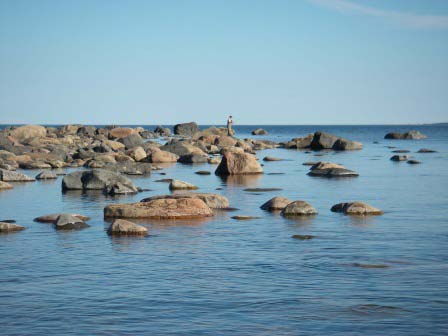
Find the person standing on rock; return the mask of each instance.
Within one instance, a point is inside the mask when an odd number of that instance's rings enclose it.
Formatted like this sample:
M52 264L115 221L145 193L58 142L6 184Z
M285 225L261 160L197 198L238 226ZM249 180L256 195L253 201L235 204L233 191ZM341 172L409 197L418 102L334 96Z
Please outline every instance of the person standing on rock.
M232 136L233 131L232 130L233 120L231 114L228 118L227 123L228 136Z

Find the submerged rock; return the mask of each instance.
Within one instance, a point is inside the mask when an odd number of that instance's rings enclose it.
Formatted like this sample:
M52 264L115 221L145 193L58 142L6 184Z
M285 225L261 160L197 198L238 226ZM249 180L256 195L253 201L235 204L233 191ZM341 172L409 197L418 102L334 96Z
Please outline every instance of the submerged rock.
M407 161L410 157L411 156L403 155L394 155L389 159L392 161L397 161L395 162L403 161Z
M418 153L437 153L437 151L430 149L426 148L422 148L418 150Z
M251 216L243 215L239 215L237 216L233 216L230 218L237 220L246 220L259 219L260 217Z
M316 236L310 235L303 235L297 234L292 236L293 239L304 240L310 240L314 238Z
M216 175L231 175L254 174L260 174L264 172L261 166L254 155L246 153L239 153L225 152L220 163L215 172Z
M410 160L408 160L407 163L410 164L421 164L421 161L416 160L412 159Z
M247 192L264 192L279 191L283 189L279 188L247 188L243 190Z
M343 213L347 215L382 215L383 213L384 212L367 204L362 202L347 202L345 203L341 203L334 205L331 209L332 212L339 212Z
M41 216L34 218L35 223L36 222L47 223L55 223L60 216L64 214L60 213L55 213L53 214L49 214ZM82 221L87 221L91 218L90 217L78 214L66 214L79 219Z
M164 219L180 219L209 217L213 216L213 212L201 199L188 197L190 198L180 198L176 199L172 198L157 199L147 202L143 202L128 204L113 204L109 205L104 208L104 218L141 218Z
M311 170L307 175L311 176L320 177L334 178L335 177L355 177L359 176L359 174L353 171L349 170L345 168L328 168L324 169L319 169Z
M271 211L279 210L283 210L287 205L292 203L292 202L289 198L277 196L272 198L268 201L263 204L260 208L264 210Z
M0 232L2 233L6 233L11 232L24 230L25 228L25 227L12 223L4 222L0 222Z
M89 225L87 224L82 220L77 217L73 216L69 214L61 214L57 219L54 224L56 230L77 230L89 227Z
M123 235L127 236L129 235L144 236L148 235L148 229L142 226L126 220L120 219L115 219L106 232L110 235L119 235L117 236Z
M252 130L252 135L267 135L268 133L267 131L261 128L259 128L257 129L253 131Z
M315 208L311 206L312 205L305 201L298 200L293 202L289 204L282 210L281 215L285 217L300 216L305 216L318 214Z
M200 175L211 175L211 172L209 171L196 171L195 174Z

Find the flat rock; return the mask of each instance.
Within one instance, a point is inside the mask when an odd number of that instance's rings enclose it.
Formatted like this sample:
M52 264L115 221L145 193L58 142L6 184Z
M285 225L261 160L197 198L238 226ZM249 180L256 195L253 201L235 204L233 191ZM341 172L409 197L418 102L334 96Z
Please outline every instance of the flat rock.
M225 196L217 194L211 193L199 193L187 192L178 193L169 195L158 195L143 199L141 202L147 202L158 199L171 199L188 198L186 197L193 198L199 198L207 205L211 208L218 209L230 209L229 200Z
M59 216L64 215L61 213L56 213L52 214L49 214L41 216L34 218L35 223L36 222L47 223L55 223L57 220ZM90 217L78 214L67 214L73 217L75 217L81 220L82 221L86 221L90 220Z
M331 178L342 177L355 177L359 176L359 174L353 171L343 168L328 168L326 169L318 169L312 170L306 174L310 176L321 177Z
M279 188L247 188L243 190L247 192L266 192L279 191L283 189Z
M411 151L404 149L400 149L396 150L393 150L392 153L408 153Z
M384 139L401 140L416 140L425 139L428 137L427 136L418 131L414 130L412 130L405 133L392 132L385 135Z
M271 211L282 210L289 204L293 201L285 197L277 196L272 198L263 204L260 208L264 210Z
M198 187L190 183L178 180L173 180L170 182L169 189L172 190L193 190L198 189Z
M59 177L55 174L50 172L41 172L34 178L37 180L45 180L52 179L56 179Z
M220 163L215 172L216 175L234 175L255 174L259 174L263 173L263 169L257 160L255 156L247 153L239 153L225 152Z
M179 219L196 218L209 217L213 216L213 212L210 207L205 204L201 199L188 197L190 198L181 198L175 199L171 198L157 199L147 202L143 202L128 204L113 204L109 205L104 208L104 218L139 218L162 219Z
M14 187L10 184L6 182L0 181L0 190L14 189L12 188Z
M4 222L0 222L0 232L3 233L18 231L24 230L25 228L25 227L12 223Z
M282 210L281 215L285 217L304 216L314 215L318 213L317 212L315 208L311 206L308 202L300 200L298 200L289 204Z
M259 219L260 217L251 216L243 215L239 215L237 216L233 216L230 218L237 220L246 220Z
M416 160L412 159L411 160L407 160L407 163L410 164L421 164L421 161Z
M418 153L437 153L437 151L430 149L426 148L422 148L418 150Z
M312 235L303 235L297 234L292 236L293 239L304 240L310 240L316 237Z
M332 212L339 212L343 213L347 215L382 215L383 213L384 212L367 204L362 202L347 202L345 203L341 203L334 205L331 209Z
M321 161L314 164L310 167L310 170L314 170L331 169L345 169L345 167L339 164L328 162L323 162Z
M121 219L115 219L108 229L107 233L114 236L116 235L120 236L122 235L126 236L133 235L140 236L144 236L148 235L148 229L140 225L133 223L133 222Z
M411 156L403 155L394 155L389 159L392 161L397 161L395 162L403 161L407 161L410 157Z
M89 225L87 224L82 220L77 217L73 216L69 214L61 214L56 220L54 223L54 226L56 230L77 230L89 227Z
M200 175L211 175L211 172L209 171L196 171L195 174Z
M268 161L266 162L275 161L282 161L285 159L279 158L268 156L267 156L263 158L263 161Z
M6 182L31 182L35 181L35 179L24 174L18 172L6 170L4 169L0 169L0 180Z

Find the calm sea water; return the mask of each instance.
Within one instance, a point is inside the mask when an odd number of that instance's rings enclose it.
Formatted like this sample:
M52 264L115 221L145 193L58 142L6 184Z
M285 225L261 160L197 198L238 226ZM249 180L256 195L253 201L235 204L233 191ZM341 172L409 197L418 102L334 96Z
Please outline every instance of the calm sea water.
M57 181L16 184L14 190L0 192L0 219L12 219L27 227L25 231L0 236L0 335L134 335L139 334L230 335L447 335L448 328L448 126L263 126L270 134L262 137L281 142L319 129L365 143L362 151L308 154L303 151L279 149L257 152L259 158L269 155L288 159L264 164L265 175L258 177L240 177L224 180L214 175L198 176L193 171L216 169L210 165L173 165L165 169L166 176L155 173L150 177L133 179L137 185L152 190L134 196L106 197L97 193L61 193L61 176ZM141 222L151 230L148 238L110 238L105 232L108 223L103 220L103 207L113 202L134 202L151 195L169 192L167 184L154 182L161 178L175 178L194 183L204 192L218 192L228 197L237 212L218 212L215 218L197 221ZM275 195L308 201L320 212L311 219L293 220L260 210L259 206ZM90 228L74 232L56 232L51 225L32 222L34 217L55 212L75 212L90 216ZM332 180L309 177L303 162L320 160L340 163L360 173L359 178ZM360 219L329 212L332 204L354 200L364 201L385 211L383 216ZM424 141L394 141L382 139L388 131L404 131L416 128L429 137ZM408 149L422 164L395 163L388 159L394 154L386 146ZM284 190L257 194L244 191L247 187L276 187ZM256 126L235 126L239 137L247 137ZM239 214L262 217L252 221L236 221L229 217ZM295 234L310 234L315 236L314 240L302 241L290 238ZM414 152L423 147L435 149L438 153L422 154ZM357 264L389 265L389 268L361 268ZM38 171L26 171L30 175L37 175Z

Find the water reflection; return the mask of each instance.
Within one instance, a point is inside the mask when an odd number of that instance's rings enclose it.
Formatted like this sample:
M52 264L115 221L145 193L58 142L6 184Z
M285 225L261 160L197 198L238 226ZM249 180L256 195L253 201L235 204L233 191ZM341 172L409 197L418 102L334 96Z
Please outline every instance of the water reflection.
M251 174L247 175L237 175L221 176L219 177L224 185L231 186L242 186L249 187L258 186L260 178L264 175L261 174Z

